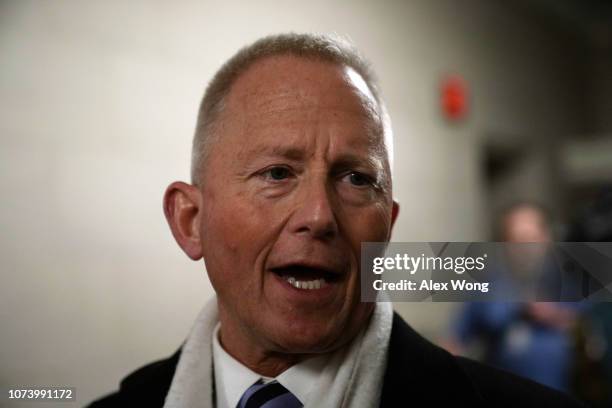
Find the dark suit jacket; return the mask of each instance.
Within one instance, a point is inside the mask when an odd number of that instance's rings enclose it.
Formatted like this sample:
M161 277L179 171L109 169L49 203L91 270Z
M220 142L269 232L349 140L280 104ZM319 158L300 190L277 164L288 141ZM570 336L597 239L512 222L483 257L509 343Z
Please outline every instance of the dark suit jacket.
M445 407L581 407L580 403L561 393L530 381L484 365L468 359L454 356L424 339L402 320L399 315L394 314L387 365L382 392L380 407L418 407L422 406ZM177 365L180 353L180 349L167 359L150 364L127 376L121 383L119 391L93 403L90 407L95 408L118 407L162 407Z

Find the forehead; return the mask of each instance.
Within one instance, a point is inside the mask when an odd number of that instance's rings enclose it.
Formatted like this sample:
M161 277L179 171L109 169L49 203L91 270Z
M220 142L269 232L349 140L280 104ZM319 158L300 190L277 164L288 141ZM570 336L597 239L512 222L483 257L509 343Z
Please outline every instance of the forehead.
M547 229L547 223L544 214L538 209L530 207L520 207L510 212L506 217L503 224L506 231L511 232L530 230L543 230Z
M261 126L281 126L285 123L295 124L301 120L310 122L325 120L347 128L353 126L379 136L383 133L377 102L362 77L349 67L326 61L289 55L282 55L263 58L252 65L236 80L225 99L221 121L231 128Z
M228 104L237 103L260 103L268 96L289 96L297 102L307 103L324 102L331 104L336 104L351 96L351 101L343 102L353 102L359 105L364 103L372 108L376 109L376 103L373 96L362 78L351 68L345 65L319 59L302 57L290 55L267 56L255 62L237 78L227 97Z

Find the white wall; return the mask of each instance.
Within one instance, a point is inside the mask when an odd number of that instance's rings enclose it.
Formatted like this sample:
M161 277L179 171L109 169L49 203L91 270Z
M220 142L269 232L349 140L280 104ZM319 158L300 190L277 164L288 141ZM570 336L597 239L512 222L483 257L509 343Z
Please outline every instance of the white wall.
M402 206L394 240L466 241L483 239L487 230L478 160L480 143L489 133L531 138L573 133L578 121L573 96L575 81L567 42L498 1L361 1L233 1L155 1L17 1L0 3L0 218L1 312L0 386L63 384L76 387L80 405L116 387L118 379L142 363L170 354L179 346L204 300L212 293L201 263L190 263L172 240L161 211L161 197L168 182L188 178L190 142L198 103L207 80L225 59L242 46L263 35L285 30L346 33L374 63L393 119L396 136L396 194ZM460 72L470 84L472 112L467 122L451 126L440 119L437 106L439 78L446 72ZM401 304L396 306L417 327L434 336L445 326L450 305ZM534 188L546 197L547 189Z

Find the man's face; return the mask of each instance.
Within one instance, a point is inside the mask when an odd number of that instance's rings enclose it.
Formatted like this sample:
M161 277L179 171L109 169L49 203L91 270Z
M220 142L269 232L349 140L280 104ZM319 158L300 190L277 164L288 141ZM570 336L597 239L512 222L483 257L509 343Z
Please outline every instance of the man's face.
M507 242L525 243L532 242L546 242L550 241L550 233L544 215L538 209L528 206L524 206L513 210L510 214L506 215L505 220L505 233Z
M218 297L223 342L282 353L316 353L334 349L351 339L367 321L373 309L373 304L360 303L360 242L388 240L396 213L391 195L388 162L383 148L381 124L373 109L375 103L358 75L351 69L329 63L288 56L277 56L260 60L239 77L229 93L218 123L218 140L211 145L201 184L202 204L199 228L206 267Z

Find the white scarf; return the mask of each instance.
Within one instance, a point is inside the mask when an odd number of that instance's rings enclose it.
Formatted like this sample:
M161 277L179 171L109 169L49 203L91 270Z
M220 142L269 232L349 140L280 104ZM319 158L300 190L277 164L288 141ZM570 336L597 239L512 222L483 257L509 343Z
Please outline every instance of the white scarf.
M393 316L392 306L390 302L378 302L368 326L344 349L335 353L323 370L315 386L316 394L311 397L306 407L327 408L367 408L379 406ZM217 300L213 297L202 309L182 349L173 379L163 408L213 408L212 385L213 374L212 363L212 334L218 320Z

